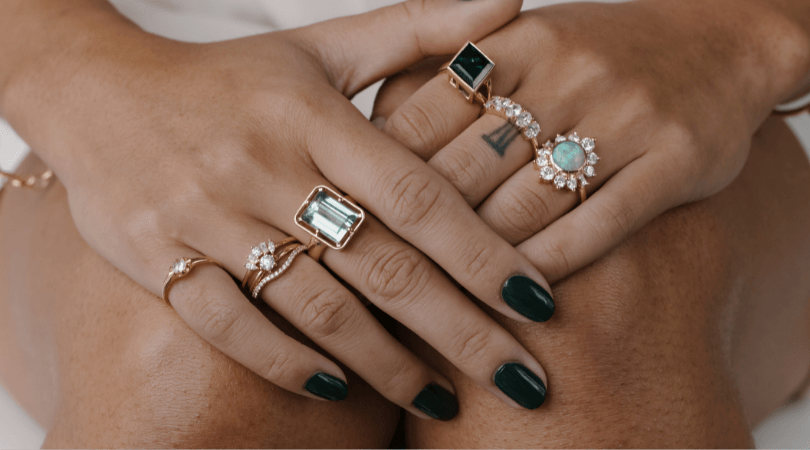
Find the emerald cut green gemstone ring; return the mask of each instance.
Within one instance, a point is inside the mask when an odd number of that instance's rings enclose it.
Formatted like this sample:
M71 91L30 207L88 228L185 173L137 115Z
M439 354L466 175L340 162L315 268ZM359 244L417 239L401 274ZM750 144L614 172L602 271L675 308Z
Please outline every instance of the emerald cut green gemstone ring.
M306 231L316 239L330 248L337 250L344 248L361 224L364 218L364 211L347 198L325 186L318 186L310 194L295 216L295 221L297 225Z
M489 99L491 90L491 82L489 77L495 65L483 52L470 42L467 42L448 64L441 69L448 72L450 79L450 84L455 88L459 90L470 103L477 99L482 104ZM487 89L485 94L478 92L481 87Z

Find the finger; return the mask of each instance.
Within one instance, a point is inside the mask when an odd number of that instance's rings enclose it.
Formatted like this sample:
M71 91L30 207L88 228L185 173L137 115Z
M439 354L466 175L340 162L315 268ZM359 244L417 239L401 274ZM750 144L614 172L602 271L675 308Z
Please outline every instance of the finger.
M420 417L450 420L458 413L458 405L451 382L426 365L385 330L356 297L319 264L303 254L295 259L287 271L277 279L267 284L261 292L262 299L290 323L330 354L348 366L385 397ZM253 219L231 219L219 228L229 231L219 234L219 239L202 239L205 251L217 257L234 277L241 279L245 273L245 264L252 247L264 242L278 242L288 237L283 233ZM335 389L329 384L313 383L311 387L317 393L323 387L325 396L331 396Z
M446 62L447 56L438 56L424 59L394 75L387 77L379 89L375 98L371 120L378 128L382 129L387 119L416 92L436 75L440 68Z
M308 43L327 69L335 86L346 95L350 97L371 83L397 72L427 56L440 55L455 52L465 41L480 39L505 24L519 13L522 0L493 0L473 2L465 2L457 0L411 0L359 15L337 19L292 31Z
M382 310L419 335L460 370L504 401L514 406L522 404L537 407L544 397L547 380L540 364L505 330L473 303L424 255L395 235L373 217L367 216L347 247L339 251L327 250L323 257L324 263L341 278L348 282ZM294 216L300 205L295 199L304 199L309 193L309 186L327 182L313 172L310 176L298 175L294 181L276 180L272 211L278 214L268 214L266 210L256 212L268 216L265 220L299 239L307 239L308 234L285 218ZM508 362L516 362L540 382L529 391L523 392L525 398L513 399L496 384L495 373ZM514 311L507 309L510 314L527 321ZM543 388L542 394L538 389L541 384ZM377 132L368 122L363 122Z
M510 245L494 233L471 209L453 186L410 152L368 123L362 121L360 113L345 107L332 121L323 125L325 134L330 136L329 149L324 152L322 143L310 138L311 155L315 163L329 180L353 197L397 234L419 249L437 263L472 294L498 311L517 320L547 321L553 312L553 304L548 285L538 271Z
M494 190L477 209L479 216L497 233L513 245L517 245L537 233L575 207L579 202L579 194L566 188L558 189L551 183L541 180L539 168L532 162L522 167ZM644 146L627 144L627 137L643 135L644 130L638 130L638 123L625 121L620 113L617 118L612 111L609 119L604 113L598 112L589 116L576 125L576 130L580 132L581 137L596 137L597 145L592 153L597 154L596 175L585 179L589 183L585 187L589 195L595 192L608 180L626 166L638 158L647 150ZM570 135L575 129L567 129L565 133Z
M186 276L174 282L168 295L171 305L182 319L205 340L237 362L276 385L292 392L312 398L325 399L308 391L305 386L320 380L346 387L345 375L337 365L322 355L288 336L276 327L252 305L225 271L213 265L203 265L195 268ZM187 248L179 247L168 253L164 259L200 256L197 252ZM343 398L330 398L337 401Z
M589 199L569 213L558 219L541 232L519 245L518 249L530 259L553 282L558 280L595 261L658 215L678 203L679 169L680 162L675 157L661 153L654 155L641 157L620 171Z

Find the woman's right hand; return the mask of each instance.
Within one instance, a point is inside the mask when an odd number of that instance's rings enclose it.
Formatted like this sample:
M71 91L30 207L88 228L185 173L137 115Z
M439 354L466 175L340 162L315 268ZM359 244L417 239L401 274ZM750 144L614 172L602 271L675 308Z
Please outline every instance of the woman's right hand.
M309 379L320 372L345 381L343 371L329 359L285 335L248 302L230 276L242 278L247 254L259 242L277 241L291 235L306 243L310 237L292 219L314 186L329 185L354 197L371 214L345 251L326 251L323 263L387 313L415 332L467 375L510 404L534 408L543 401L546 387L528 382L527 369L548 383L540 364L507 332L466 297L431 259L472 294L502 314L524 322L547 320L554 311L548 285L536 268L479 219L454 187L416 156L370 124L346 99L366 86L429 55L452 53L467 40L481 38L519 13L520 1L496 0L468 3L455 0L416 1L304 28L209 44L184 44L146 34L111 12L65 15L51 30L49 46L25 64L26 70L5 83L1 107L10 122L53 169L67 188L72 215L83 237L100 254L155 295L161 295L162 282L174 259L206 255L221 261L229 274L213 266L202 266L174 286L169 297L174 309L196 332L226 354L277 385L302 395L340 398L340 385L329 394L305 388ZM454 402L425 387L437 384L452 392L450 383L397 342L341 283L316 261L300 256L289 271L264 289L262 297L277 312L393 402L422 417L452 418Z

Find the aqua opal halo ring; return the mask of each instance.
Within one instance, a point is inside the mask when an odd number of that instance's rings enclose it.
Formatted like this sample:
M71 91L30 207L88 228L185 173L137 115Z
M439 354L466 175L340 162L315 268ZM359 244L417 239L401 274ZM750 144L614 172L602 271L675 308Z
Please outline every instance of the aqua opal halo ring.
M600 159L595 152L596 145L593 138L580 138L576 132L567 137L558 135L554 141L547 141L542 147L537 148L534 162L535 166L540 172L540 180L554 185L558 190L565 189L579 193L581 202L585 201L587 196L585 188L589 183L587 179L596 176L595 166Z
M491 97L491 83L490 76L495 65L483 52L471 42L467 42L451 61L441 68L439 72L447 72L450 85L461 93L468 102L472 103L476 101L483 104Z
M349 198L338 193L326 186L317 186L309 195L298 211L295 217L296 224L312 236L313 240L307 246L313 259L319 260L322 253L327 247L336 250L345 248L362 223L365 217L365 212Z

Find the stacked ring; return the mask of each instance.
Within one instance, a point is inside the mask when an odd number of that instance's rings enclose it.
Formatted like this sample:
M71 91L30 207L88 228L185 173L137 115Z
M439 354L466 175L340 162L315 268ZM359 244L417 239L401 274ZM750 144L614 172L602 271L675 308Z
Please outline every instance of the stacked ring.
M281 276L290 266L297 256L308 248L294 238L290 237L276 243L271 241L264 242L253 248L248 256L246 267L247 271L242 280L242 289L253 298L257 298L265 285Z
M215 265L222 268L222 265L214 259L205 257L201 257L199 258L180 258L174 262L163 284L162 296L167 305L171 306L168 296L172 285L178 280L190 274L193 269L199 266L209 264Z

